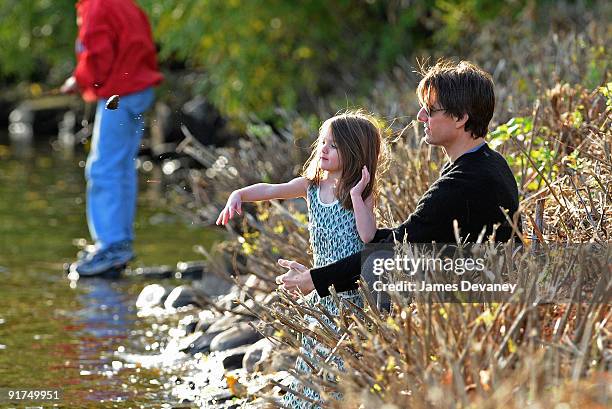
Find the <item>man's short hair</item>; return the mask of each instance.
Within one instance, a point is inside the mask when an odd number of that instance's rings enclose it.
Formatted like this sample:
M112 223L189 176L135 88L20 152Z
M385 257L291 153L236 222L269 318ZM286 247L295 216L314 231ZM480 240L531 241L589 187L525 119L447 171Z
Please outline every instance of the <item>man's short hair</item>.
M456 63L446 60L441 60L425 71L424 75L417 88L417 95L422 105L429 106L429 95L435 96L440 107L445 109L445 114L461 118L466 113L469 117L465 125L465 130L472 133L472 138L485 137L488 131L488 125L493 115L495 104L494 85L491 75L471 62L463 61Z

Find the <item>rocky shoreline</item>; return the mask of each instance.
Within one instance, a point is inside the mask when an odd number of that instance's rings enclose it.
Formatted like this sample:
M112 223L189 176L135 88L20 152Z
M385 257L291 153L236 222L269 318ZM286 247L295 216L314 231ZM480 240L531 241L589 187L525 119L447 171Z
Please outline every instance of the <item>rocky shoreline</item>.
M164 330L158 353L149 355L133 354L126 350L116 351L117 358L124 362L150 368L156 368L170 374L172 394L182 406L171 407L258 408L280 396L282 389L278 384L289 385L293 377L285 370L294 366L294 360L286 347L268 337L270 332L256 315L260 305L270 305L278 296L275 292L267 293L258 288L259 280L255 275L241 276L235 279L226 274L207 272L203 262L178 263L176 270L166 265L126 270L125 276L137 276L148 280L164 278L184 278L186 282L175 287L168 286L162 281L145 285L135 303L140 317L155 316L163 320L172 317L175 325ZM181 375L172 375L175 371Z

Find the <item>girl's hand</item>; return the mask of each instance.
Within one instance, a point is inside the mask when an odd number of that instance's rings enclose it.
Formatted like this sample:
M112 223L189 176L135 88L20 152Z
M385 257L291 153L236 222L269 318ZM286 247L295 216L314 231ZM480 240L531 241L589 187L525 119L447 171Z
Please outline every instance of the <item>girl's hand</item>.
M219 225L219 224L224 225L236 214L241 215L242 212L241 207L242 200L239 191L234 191L229 197L226 205L216 220L216 224Z
M370 180L370 176L368 170L366 166L363 166L362 171L362 176L360 180L350 191L351 197L361 197L362 194L368 184Z

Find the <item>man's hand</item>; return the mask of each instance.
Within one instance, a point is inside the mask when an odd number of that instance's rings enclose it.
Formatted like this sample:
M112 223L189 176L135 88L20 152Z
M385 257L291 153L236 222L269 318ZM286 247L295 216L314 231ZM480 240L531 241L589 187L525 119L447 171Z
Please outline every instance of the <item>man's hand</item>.
M60 92L65 94L69 94L77 92L78 90L76 79L74 76L70 76L70 77L66 79L64 83L60 88Z
M283 259L279 259L278 264L290 271L276 278L276 283L280 285L294 295L298 293L298 288L304 295L308 294L314 290L314 285L310 274L310 270L306 267L297 262Z

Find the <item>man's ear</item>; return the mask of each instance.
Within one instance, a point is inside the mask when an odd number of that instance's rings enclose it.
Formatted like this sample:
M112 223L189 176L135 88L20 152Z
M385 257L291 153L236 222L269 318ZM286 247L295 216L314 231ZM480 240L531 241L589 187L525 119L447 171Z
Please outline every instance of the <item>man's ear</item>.
M455 120L456 126L455 124L456 129L464 128L467 121L468 121L469 117L470 116L466 113L463 113L462 117L459 117L455 118Z

